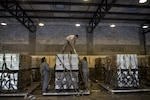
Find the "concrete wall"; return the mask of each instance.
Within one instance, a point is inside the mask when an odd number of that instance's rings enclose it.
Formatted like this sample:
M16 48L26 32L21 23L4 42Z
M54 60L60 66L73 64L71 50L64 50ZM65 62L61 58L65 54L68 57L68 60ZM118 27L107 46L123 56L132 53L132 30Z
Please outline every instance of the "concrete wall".
M79 39L77 40L77 44L76 48L78 53L82 55L93 54L95 55L100 54L104 54L127 53L131 53L144 54L143 41L142 35L140 33L139 27L138 25L130 24L117 24L117 27L113 28L109 28L109 23L107 24L101 24L97 27L96 28L93 33L89 33L86 31L86 27L85 25L81 25L81 27L75 27L74 24L68 23L63 23L47 24L43 27L36 26L36 33L30 33L25 27L20 24L16 23L18 24L10 24L6 26L0 26L0 52L10 52L25 53L33 55L54 55L58 53L61 53L62 49L65 39L66 36L70 34L77 34L79 35ZM147 49L147 53L150 54L150 34L147 33L146 36ZM67 52L70 50L66 50Z
M94 32L94 53L97 54L104 54L127 53L136 53L140 54L143 53L143 49L140 47L142 47L140 43L141 39L140 41L139 29L139 25L119 24L114 28L109 27L109 25L101 26L97 27Z
M1 54L3 52L7 52L16 53L14 52L18 53L16 52L21 53L28 53L29 47L28 49L29 41L28 43L29 39L29 32L25 27L20 24L10 24L6 26L0 26L0 50Z
M148 34L147 32L145 36L146 40L146 46L147 44L146 49L147 54L150 54L150 32L148 32Z

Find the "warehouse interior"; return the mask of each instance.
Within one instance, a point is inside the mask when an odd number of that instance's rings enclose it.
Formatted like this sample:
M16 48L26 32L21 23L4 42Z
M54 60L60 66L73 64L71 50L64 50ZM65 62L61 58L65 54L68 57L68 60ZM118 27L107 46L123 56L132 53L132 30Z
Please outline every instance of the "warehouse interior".
M84 100L82 99L99 100L97 99L106 100L124 100L134 98L137 100L149 100L150 90L150 0L0 0L0 78L0 99L5 99L18 100L25 99L29 100L34 99L44 100L51 99L57 100L58 99L77 99ZM40 74L41 58L45 57L51 70L50 73L49 92L43 94L41 90L42 86L41 73ZM64 54L61 53L65 42L65 38L69 35L75 35L76 33L79 37L77 39L75 48L77 53L71 54L69 48L67 47ZM90 72L89 77L89 83L86 89L84 85L83 79L80 62L83 57L87 58L88 67ZM59 75L62 75L63 73L65 78L59 80ZM69 62L70 66L64 65ZM74 69L70 68L75 65ZM69 88L68 84L71 84Z

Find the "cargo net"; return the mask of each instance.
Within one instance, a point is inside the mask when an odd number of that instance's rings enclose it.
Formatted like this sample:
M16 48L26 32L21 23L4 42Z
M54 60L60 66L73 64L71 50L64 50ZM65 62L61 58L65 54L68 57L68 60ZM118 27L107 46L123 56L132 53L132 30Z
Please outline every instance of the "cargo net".
M130 71L128 70L122 70L117 72L117 79L118 87L122 87L126 88L131 87L138 87L139 85L138 72L138 70L134 70L134 69Z
M55 75L55 89L63 90L64 89L78 89L78 72L70 72L72 73L68 72L62 72L64 73L60 72L56 72Z
M137 61L137 55L135 54L118 54L115 56L107 57L106 60L107 67L105 69L105 83L109 84L112 88L116 89L121 88L138 88L140 85L139 79L139 75Z
M123 88L121 89L128 88L138 88L140 85L138 75L138 71L137 69L133 69L130 71L127 69L122 69L120 70L119 70L115 71L117 70L112 70L106 71L105 83L109 84L112 88L116 89L120 89Z
M17 89L18 85L17 87L18 83L18 79L17 81L18 73L5 71L1 73L0 74L1 80L0 87L0 91L3 92L14 92L18 91L18 87Z
M78 55L76 54L57 54L56 56L56 60L55 75L55 89L58 90L73 90L77 91L78 87L79 89L78 83L79 79L78 78Z
M5 59L5 54L3 57L3 62L0 72L0 91L4 93L5 92L15 92L19 89L17 88L18 86L18 72L10 70L9 69L6 64Z

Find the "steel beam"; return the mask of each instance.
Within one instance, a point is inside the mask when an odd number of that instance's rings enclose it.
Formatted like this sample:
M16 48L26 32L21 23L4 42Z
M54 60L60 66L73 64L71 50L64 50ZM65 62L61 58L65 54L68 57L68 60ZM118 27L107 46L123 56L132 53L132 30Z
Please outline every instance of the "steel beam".
M148 25L148 29L143 29L143 34L149 33L150 31L150 20L148 20L148 21L143 24L143 25L146 24Z
M104 17L108 12L113 5L114 4L115 4L117 0L112 0L110 4L109 5L107 0L102 0L101 3L97 9L93 17L90 21L88 26L88 30L91 34L93 31L99 23ZM102 13L103 12L105 13Z
M46 19L76 19L89 20L92 18L90 17L62 17L56 16L58 17L50 16L30 16L30 18L37 19L37 18ZM103 20L110 20L123 21L136 21L140 22L141 21L146 22L149 20L147 19L143 19L129 18L103 18ZM0 18L14 18L11 16L1 16L0 14ZM20 18L22 18L21 16Z
M35 13L33 12L41 13L39 12L46 13L78 13L89 14L93 14L96 12L94 11L86 11L72 10L44 10L30 9L24 9L25 12ZM143 16L150 16L150 13L135 13L121 12L108 12L108 14L121 15L133 15L138 16L136 15ZM6 12L8 11L4 9L0 9L0 12ZM17 10L14 9L11 11L15 12ZM18 12L21 12L19 9ZM104 13L103 11L102 13Z
M31 32L34 32L35 31L34 24L34 23L26 13L18 4L16 1L17 0L0 0L0 5L5 9L13 16L23 25ZM11 4L9 3L12 2ZM14 10L16 11L13 11Z
M16 0L18 4L25 4L40 5L69 5L84 6L98 6L102 3L96 3L98 2L92 3L78 2L62 2L48 1L42 1L44 0L38 1L29 0L31 1L24 1L26 0L22 1ZM134 8L132 7L137 8L144 8L149 9L150 7L149 5L142 5L128 4L114 4L113 7L125 7L129 8L127 7L131 8L129 7ZM10 3L12 3L11 1Z

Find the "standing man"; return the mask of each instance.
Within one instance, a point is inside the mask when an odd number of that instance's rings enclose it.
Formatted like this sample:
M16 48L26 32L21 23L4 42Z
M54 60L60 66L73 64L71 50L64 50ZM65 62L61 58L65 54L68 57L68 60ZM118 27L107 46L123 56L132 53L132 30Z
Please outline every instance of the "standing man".
M88 58L84 57L83 58L81 61L81 68L83 76L83 79L86 89L87 87L89 76L89 70L88 66L87 59Z
M66 37L66 41L64 47L63 45L63 49L62 53L64 53L65 50L67 45L69 45L70 49L71 54L72 53L72 49L76 55L76 53L77 53L75 49L76 40L78 37L78 35L70 35Z
M47 92L49 83L50 81L50 68L46 61L46 59L44 56L41 60L42 63L40 69L42 80L42 91L43 93Z

